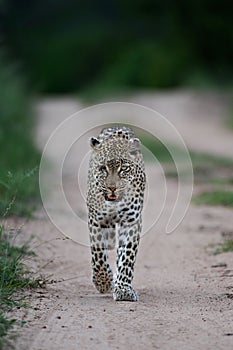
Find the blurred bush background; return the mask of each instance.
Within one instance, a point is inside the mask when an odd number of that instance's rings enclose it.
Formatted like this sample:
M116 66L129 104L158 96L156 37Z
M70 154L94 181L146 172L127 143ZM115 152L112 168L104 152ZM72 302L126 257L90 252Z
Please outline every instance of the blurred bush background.
M39 194L36 175L35 174L39 164L40 154L33 143L33 126L34 122L33 117L32 97L20 72L17 65L9 64L5 56L1 55L0 58L0 151L0 216L8 214L27 215L31 213L34 207L33 203L34 199Z
M232 88L233 82L232 64L233 60L233 39L232 2L228 0L177 0L133 0L101 0L97 1L61 0L0 0L0 147L1 151L0 162L0 212L16 213L20 215L31 211L31 203L29 199L36 195L37 179L34 175L40 156L33 143L33 95L75 93L79 98L83 94L95 96L107 93L121 93L138 89L159 89L183 87L208 88ZM15 196L19 199L19 206L8 206Z
M232 85L233 79L232 65L233 59L233 49L232 2L228 0L177 0L137 0L87 1L69 0L1 0L2 45L7 53L9 59L19 62L31 85L35 90L44 93L57 93L80 92L84 89L163 88L186 86L204 87Z

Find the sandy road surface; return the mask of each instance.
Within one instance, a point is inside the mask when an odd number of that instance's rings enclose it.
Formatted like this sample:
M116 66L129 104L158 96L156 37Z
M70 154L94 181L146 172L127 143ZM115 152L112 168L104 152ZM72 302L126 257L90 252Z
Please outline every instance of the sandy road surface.
M189 349L233 349L233 305L229 295L233 290L233 253L212 256L206 249L208 244L221 241L221 231L232 230L233 220L232 210L219 208L195 207L191 205L184 220L174 233L166 235L158 224L142 238L136 266L134 285L139 294L140 300L136 303L125 302L119 303L114 302L111 295L99 295L91 283L90 258L89 248L65 239L48 218L44 210L37 211L35 219L25 222L24 229L28 236L34 235L34 249L37 253L36 264L31 262L33 268L48 276L50 281L45 289L41 289L31 295L32 308L26 311L18 310L18 316L28 321L20 332L16 346L16 350L66 349L70 350L83 349ZM233 145L233 135L220 124L221 116L225 114L225 104L222 99L211 96L202 96L190 93L173 93L154 95L140 95L130 100L153 107L170 119L179 130L188 145L194 149L232 155ZM42 149L51 132L63 119L80 108L73 100L43 100L38 107L39 111L37 141ZM75 159L71 158L68 163L64 177L64 185L67 197L73 203L75 210L85 217L82 196L74 195L75 181L71 168ZM55 187L49 194L54 211L60 212L61 224L77 231L75 225L61 209ZM172 202L176 194L176 184L174 180L169 180L168 202ZM145 210L144 221L150 220L153 215L153 206ZM156 185L150 189L150 198L157 198ZM56 151L52 150L50 156L56 161ZM88 232L84 225L80 230L85 236ZM157 176L157 189L159 186L159 176Z

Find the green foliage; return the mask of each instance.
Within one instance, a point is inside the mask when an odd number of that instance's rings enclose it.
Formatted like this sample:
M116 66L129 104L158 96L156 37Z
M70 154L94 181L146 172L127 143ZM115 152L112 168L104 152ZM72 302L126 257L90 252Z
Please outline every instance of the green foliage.
M219 244L217 248L215 249L214 254L218 254L226 252L232 252L233 250L233 240L230 239L225 241L224 242Z
M227 119L226 122L228 123L226 123L229 128L233 129L233 104L231 101L230 107L228 111ZM230 94L231 99L232 99L233 93L233 91L231 91Z
M189 151L190 156L193 164L194 173L197 175L201 173L207 174L215 168L219 168L220 167L226 169L233 170L233 161L231 158L219 156L201 152ZM172 156L169 151L170 148L178 155L182 158L187 154L184 150L180 149L176 146L169 144L169 148L158 139L152 135L143 131L137 133L137 134L141 141L143 145L151 151L160 162L168 162L168 163L173 161Z
M182 149L175 145L171 144L165 144L157 138L151 134L140 129L138 132L136 132L137 135L141 141L144 147L148 149L155 157L160 163L167 163L170 167L173 163L174 166L174 162L173 155L174 155L180 159L178 160L183 160L185 159L187 155L186 150ZM149 153L145 153L144 156L146 161L154 160L147 154ZM171 171L171 166L170 169Z
M233 177L215 177L212 179L212 183L218 185L233 185Z
M198 152L190 151L190 155L192 159L194 166L196 165L197 167L199 166L200 168L205 166L206 167L216 167L216 165L219 166L228 167L233 166L233 161L231 158L219 156L201 152Z
M212 206L220 205L229 207L233 207L233 192L231 191L217 190L212 190L214 191L204 192L195 196L193 200L195 201L193 202L199 205L214 205Z
M9 333L15 324L19 322L15 319L9 319L4 313L11 310L14 306L25 306L25 297L21 294L18 293L21 292L26 288L34 288L44 286L44 281L39 277L35 278L24 263L25 259L35 254L29 249L28 244L17 246L12 243L19 232L19 230L9 232L4 226L0 226L0 310L0 349L2 349L4 344L8 342L9 338Z
M14 214L21 215L30 215L35 205L35 201L39 192L37 176L37 168L39 164L40 155L33 144L33 115L30 103L31 97L21 76L19 76L19 69L8 63L1 53L0 58L0 147L1 151L0 160L0 217ZM0 350L5 344L10 346L9 339L9 333L17 320L7 318L4 312L10 310L17 305L22 305L23 301L22 297L16 295L16 293L27 287L39 286L39 280L33 278L26 268L23 262L25 258L30 252L27 245L14 246L11 242L12 233L8 232L3 226L0 226L0 337Z
M232 174L233 170L233 160L229 158L200 152L195 152L191 151L190 153L192 161L195 180L196 183L203 183L224 184L231 184L231 178L230 174Z
M198 205L220 205L229 207L233 207L233 195L232 188L233 180L232 176L233 168L233 162L230 158L213 155L205 153L190 151L191 159L193 166L194 179L195 183L207 183L212 185L213 189L207 192L201 193L193 197L193 202ZM164 164L166 177L177 178L178 174L172 156L166 146L157 139L148 134L142 133L140 138L144 146L150 150L155 156L159 162ZM181 159L185 156L183 151L175 147L170 145L179 157ZM185 169L183 169L182 175L185 175ZM145 160L148 161L147 156L145 153Z
M207 153L190 152L193 164L195 183L204 183L210 185L211 183L211 190L205 191L193 197L193 202L198 205L222 206L233 207L233 195L232 188L233 180L232 176L233 168L233 162L230 158L213 155L205 154Z
M144 147L145 147L151 151L154 156L158 159L159 162L164 163L168 163L172 162L172 157L169 151L166 147L161 141L154 137L147 135L139 135L139 137ZM145 160L147 160L147 156L145 153L144 158L145 156Z
M14 319L10 319L6 318L3 312L3 311L0 310L0 350L2 350L5 344L8 344L9 333L12 329L16 322L16 320Z
M186 85L204 86L209 85L232 84L233 77L232 70L233 34L232 18L228 0L219 1L215 0L196 0L175 2L170 0L162 2L157 0L126 1L121 0L92 2L81 2L74 0L46 0L37 1L31 0L29 6L23 6L20 2L9 0L1 3L2 23L4 40L12 55L21 60L35 87L44 92L61 92L80 91L84 88L95 92L137 87L156 88Z
M13 306L18 304L21 300L15 298L15 292L18 290L31 285L32 282L31 277L24 264L23 263L23 259L32 253L27 245L18 246L14 246L11 242L9 237L9 233L5 230L4 226L0 226L0 304L2 309L6 309Z
M18 71L15 66L6 64L6 61L1 54L0 59L0 147L1 151L0 160L0 214L14 214L21 215L30 214L33 208L33 203L38 194L37 166L39 165L40 155L33 144L33 139L32 135L33 129L33 115L30 103L31 100L23 80L19 75ZM16 204L10 205L12 201Z
M172 50L174 44L173 42L166 44L157 44L151 41L146 42L139 42L131 47L125 49L117 55L115 62L104 70L97 80L97 83L91 86L90 92L94 95L94 93L98 96L100 90L104 92L110 91L114 88L120 90L121 87L128 88L151 88L155 87L162 88L172 87L181 85L184 80L189 69L190 61L192 61L192 56L188 48L188 45L184 45L177 47ZM88 88L86 93L88 96Z
M227 123L229 127L233 129L233 112L232 115L229 117L228 122L229 123Z
M229 158L225 157L218 156L206 153L190 151L189 154L190 155L193 167L194 178L196 183L201 183L205 182L222 185L229 185L233 184L233 179L231 175L233 171L233 160ZM174 178L178 177L177 176L177 172L172 155L170 152L170 149L182 161L187 155L185 151L171 144L167 145L163 144L160 140L153 136L148 133L142 131L138 131L137 134L142 142L143 146L147 148L155 157L160 163L164 163L166 176ZM149 153L145 152L144 157L146 161L154 160L147 154ZM183 169L184 174L186 169Z
M24 171L20 169L13 174L9 170L6 177L4 177L4 183L0 178L0 214L4 216L10 215L27 216L31 216L32 212L36 207L38 192L38 183L37 176L38 167L28 171Z

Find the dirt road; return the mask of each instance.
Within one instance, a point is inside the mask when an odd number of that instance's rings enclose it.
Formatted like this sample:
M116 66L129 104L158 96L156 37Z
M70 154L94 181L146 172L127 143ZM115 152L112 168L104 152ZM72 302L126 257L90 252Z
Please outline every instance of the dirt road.
M223 231L232 230L233 222L232 210L221 208L195 207L191 204L188 213L180 226L171 235L166 235L159 225L155 225L142 239L136 266L134 285L139 295L139 303L114 302L111 295L100 295L91 284L90 253L88 248L65 238L51 222L43 209L38 211L35 218L25 223L24 230L28 236L35 235L33 247L37 254L36 263L29 262L35 271L39 269L43 275L49 276L47 287L31 294L31 308L27 310L18 310L18 316L27 322L21 331L16 346L17 350L48 350L107 349L160 349L164 350L221 349L233 349L233 306L231 296L233 292L233 253L226 253L215 256L208 253L207 245L219 242ZM130 102L137 102L155 108L172 121L182 135L187 145L195 149L233 156L233 134L221 124L222 116L226 113L224 100L208 95L203 96L190 93L169 93L157 95L142 95L132 98ZM37 142L42 149L49 135L60 122L81 107L72 100L43 100L38 106L39 115L37 133ZM68 162L64 176L64 185L67 196L80 216L85 217L84 201L80 194L74 194L76 174L72 174L72 166L76 159L72 156ZM77 233L79 230L60 208L55 188L49 190L50 203L59 214L63 227L69 227ZM174 180L169 180L168 202L172 202L176 194L176 184ZM150 196L158 201L159 175L154 187L150 187ZM144 221L150 220L154 206L145 209ZM88 234L85 224L80 229L80 239ZM50 155L56 161L56 149Z

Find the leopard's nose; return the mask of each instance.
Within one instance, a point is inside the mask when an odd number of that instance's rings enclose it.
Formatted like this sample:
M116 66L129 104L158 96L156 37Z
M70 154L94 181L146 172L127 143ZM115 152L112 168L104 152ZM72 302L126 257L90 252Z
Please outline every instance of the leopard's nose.
M116 187L114 186L109 186L109 189L113 192L117 191L116 190Z

